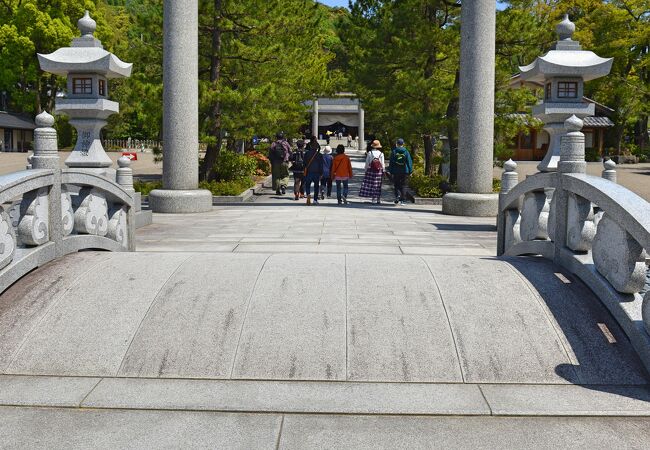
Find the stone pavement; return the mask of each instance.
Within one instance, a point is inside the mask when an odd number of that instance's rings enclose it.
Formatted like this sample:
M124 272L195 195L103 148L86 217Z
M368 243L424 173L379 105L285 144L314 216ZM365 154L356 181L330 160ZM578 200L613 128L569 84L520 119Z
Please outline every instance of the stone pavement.
M211 213L185 216L156 215L154 224L138 231L138 252L117 254L86 252L71 255L32 272L0 297L0 448L143 448L148 447L293 448L645 448L650 437L650 393L647 374L618 325L588 289L569 274L540 259L495 259L495 228L492 220L448 217L429 207L371 206L353 198L351 207L338 206L333 199L313 207L265 193L252 204L216 207Z

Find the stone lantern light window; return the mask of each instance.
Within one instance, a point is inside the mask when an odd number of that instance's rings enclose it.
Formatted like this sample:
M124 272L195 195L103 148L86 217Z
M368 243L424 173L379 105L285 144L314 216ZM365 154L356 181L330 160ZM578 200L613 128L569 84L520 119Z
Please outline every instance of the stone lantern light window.
M578 98L578 82L558 82L557 94L558 98Z
M550 100L552 97L552 83L547 83L545 87L545 98L546 100Z
M92 78L88 77L89 78L73 78L73 87L72 85L73 94L84 95L92 95L93 91L92 90Z
M105 97L107 95L106 92L106 82L105 80L100 78L98 81L98 94Z

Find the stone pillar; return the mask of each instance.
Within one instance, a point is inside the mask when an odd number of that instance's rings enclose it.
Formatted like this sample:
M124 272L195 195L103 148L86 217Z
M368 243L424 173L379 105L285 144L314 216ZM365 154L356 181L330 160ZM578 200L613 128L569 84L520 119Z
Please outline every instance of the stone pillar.
M613 182L613 183L617 183L616 163L610 159L606 160L603 164L604 165L604 169L602 173L602 178L606 179Z
M135 192L133 182L133 171L130 166L132 162L127 156L121 156L117 162L119 167L116 174L116 182L125 189L124 190L133 195Z
M164 0L163 47L163 189L151 191L149 199L153 212L170 213L192 213L209 211L212 206L212 196L208 190L198 190L198 25L198 0Z
M55 121L53 116L44 111L35 118L35 123L37 127L34 131L34 152L30 163L33 169L59 169L59 159L58 150L57 133L53 126Z
M560 160L558 164L558 171L562 173L586 173L585 148L585 137L581 130L584 124L582 120L575 115L573 115L564 122L565 134L561 141Z
M496 0L474 0L470 2L463 2L461 9L461 46L460 79L459 141L458 160L458 193L451 193L443 196L443 212L447 214L466 216L496 216L498 208L498 196L492 192L494 117L495 55L496 13Z
M359 144L360 148L356 150L364 150L364 152L366 147L365 142L365 111L360 105L359 110L359 129L358 133L359 139Z
M315 99L313 103L312 120L312 135L318 137L319 132L318 134L319 126L318 128L319 118L319 103L318 99Z

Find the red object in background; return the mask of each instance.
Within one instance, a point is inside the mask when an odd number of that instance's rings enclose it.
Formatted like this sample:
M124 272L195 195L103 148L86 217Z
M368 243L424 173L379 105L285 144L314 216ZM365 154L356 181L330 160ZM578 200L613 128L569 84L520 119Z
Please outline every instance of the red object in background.
M131 152L122 152L122 156L126 156L127 157L132 161L136 161L138 160L137 153Z

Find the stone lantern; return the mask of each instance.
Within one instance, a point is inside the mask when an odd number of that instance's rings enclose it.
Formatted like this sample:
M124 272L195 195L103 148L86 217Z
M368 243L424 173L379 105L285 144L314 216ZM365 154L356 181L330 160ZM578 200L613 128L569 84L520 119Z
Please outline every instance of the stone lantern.
M533 116L544 122L544 130L550 134L549 150L543 160L537 167L542 172L556 171L560 157L561 138L567 133L564 127L565 120L574 115L581 119L595 114L595 106L583 102L584 82L608 75L612 67L613 59L602 58L590 51L583 51L578 41L571 40L576 26L570 21L568 15L565 15L563 21L558 24L556 29L559 39L550 51L545 55L537 58L532 64L521 68L521 79L544 84L544 99L533 108Z
M132 64L122 62L119 58L104 49L100 41L92 36L96 28L96 23L86 10L85 16L78 21L78 27L81 32L81 37L74 39L70 47L62 48L48 55L38 54L41 69L46 72L67 77L67 95L63 98L57 99L55 113L64 114L70 118L70 124L76 128L78 137L75 148L65 163L69 168L83 168L102 175L112 175L113 171L108 168L113 164L101 144L100 131L107 123L108 117L119 112L119 103L108 100L108 79L125 78L131 76Z

